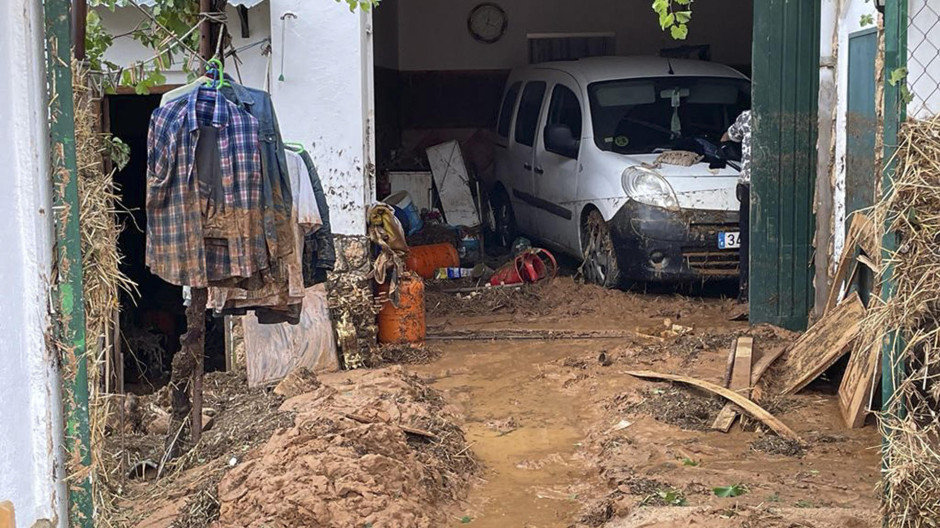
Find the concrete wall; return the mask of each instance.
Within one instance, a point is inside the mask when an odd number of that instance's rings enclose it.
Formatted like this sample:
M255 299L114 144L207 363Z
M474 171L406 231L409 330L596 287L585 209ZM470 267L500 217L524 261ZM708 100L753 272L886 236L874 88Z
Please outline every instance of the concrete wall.
M0 210L4 211L4 220L0 225L0 243L4 258L0 260L0 387L0 500L11 500L16 508L17 526L28 527L40 519L49 519L54 525L65 526L65 489L61 459L62 418L56 362L46 346L45 338L48 328L49 282L52 258L51 194L42 38L43 14L40 3L33 0L4 0L0 5L0 138L0 164L4 169L4 192L0 193Z
M268 3L264 2L259 5L249 9L250 37L241 38L240 24L236 9L230 6L226 10L230 30L233 36L233 45L237 49L269 37L271 33L271 23ZM262 47L257 46L237 54L243 63L237 67L230 60L226 62L226 71L238 80L241 73L241 84L252 87L264 89L268 58L262 55ZM105 59L123 67L129 66L137 61L150 59L155 53L130 37L126 36L116 39L111 47L105 52ZM130 32L146 17L134 7L123 7L112 11L102 8L97 9L103 24L112 35L122 35ZM168 84L186 84L186 75L182 70L185 54L177 54L180 61L173 65L166 74Z
M483 44L473 39L467 28L467 16L479 2L475 0L399 0L400 31L399 36L401 70L489 70L507 69L528 64L527 34L553 32L616 32L618 54L655 54L663 47L673 47L678 44L659 29L657 18L646 1L624 0L516 0L499 2L509 17L508 33L495 44ZM751 48L752 4L751 0L711 0L695 3L689 37L684 45L711 44L713 60L734 65L749 65Z

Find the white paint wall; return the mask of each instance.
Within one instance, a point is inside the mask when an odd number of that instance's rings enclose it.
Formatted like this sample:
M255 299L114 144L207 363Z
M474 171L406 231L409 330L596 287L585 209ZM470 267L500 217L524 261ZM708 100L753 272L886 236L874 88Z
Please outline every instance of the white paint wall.
M528 60L527 34L551 32L616 32L618 54L656 54L661 48L677 46L676 42L659 29L657 17L646 0L505 0L498 2L508 15L509 23L506 35L495 44L483 44L474 40L467 30L467 18L472 9L479 4L479 0L399 0L399 45L401 70L464 70L509 69L526 64ZM751 32L753 13L751 0L711 0L695 3L689 37L685 44L711 44L713 60L730 64L750 64Z
M0 164L4 169L4 192L0 193L0 210L4 211L4 220L0 225L0 245L4 250L4 258L0 260L0 387L0 500L12 500L15 506L18 526L29 527L40 519L50 519L54 525L65 526L65 489L61 459L62 420L58 371L43 338L48 329L49 281L52 259L51 198L42 36L43 14L40 3L33 0L3 0L0 4L0 138Z
M232 44L237 49L270 37L271 31L270 9L267 1L249 9L250 37L241 38L240 23L236 9L231 6L225 8L230 30L233 37ZM226 60L226 71L238 80L241 73L241 85L264 89L268 58L262 55L262 46L257 46L237 54L243 63L236 67L232 59ZM121 67L127 67L141 60L148 60L156 54L129 36L123 36L115 40L113 45L105 52L105 58ZM113 12L103 8L97 9L103 24L112 35L121 35L132 31L146 17L134 7L118 8ZM167 84L186 84L186 75L182 70L185 54L181 53L177 55L180 61L172 66L165 74L167 78Z
M330 202L333 233L348 235L365 235L366 204L372 203L374 173L371 161L374 156L371 74L372 70L371 17L367 14L350 12L345 2L340 3L324 0L270 0L275 68L272 92L284 141L301 142L309 148L313 145L313 155ZM287 11L298 16L286 22L285 47L281 48L282 23L279 19ZM277 81L282 55L284 62L284 81Z
M909 117L924 119L940 113L940 56L937 51L940 47L940 0L908 0L909 25L908 30L908 78L913 99L907 108Z

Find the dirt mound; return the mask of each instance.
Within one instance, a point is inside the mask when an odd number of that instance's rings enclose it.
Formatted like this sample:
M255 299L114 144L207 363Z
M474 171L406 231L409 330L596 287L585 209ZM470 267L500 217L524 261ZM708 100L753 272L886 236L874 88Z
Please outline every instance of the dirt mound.
M296 413L295 426L276 432L265 445L253 451L223 478L218 490L222 513L215 527L382 526L431 527L445 523L441 507L445 502L459 499L477 466L460 428L453 424L455 416L436 392L398 368L372 372L351 374L339 383L326 383L312 392L287 400L280 410Z

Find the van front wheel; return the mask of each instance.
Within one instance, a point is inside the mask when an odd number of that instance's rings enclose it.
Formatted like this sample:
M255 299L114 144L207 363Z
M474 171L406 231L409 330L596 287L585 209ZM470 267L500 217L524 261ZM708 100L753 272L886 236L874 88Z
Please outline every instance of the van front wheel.
M604 220L600 212L593 209L588 215L582 227L582 237L584 260L579 271L586 282L599 285L608 288L615 288L622 287L623 283L619 265L610 234L609 226Z

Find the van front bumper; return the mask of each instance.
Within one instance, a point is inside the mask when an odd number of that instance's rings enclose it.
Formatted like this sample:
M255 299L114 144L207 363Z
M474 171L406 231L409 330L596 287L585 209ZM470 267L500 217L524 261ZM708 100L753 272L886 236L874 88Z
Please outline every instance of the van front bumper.
M735 211L687 210L670 211L665 209L629 201L609 222L610 233L622 275L628 279L644 281L671 282L704 281L737 278L739 274L739 249L720 249L718 245L719 232L739 232L739 213Z

